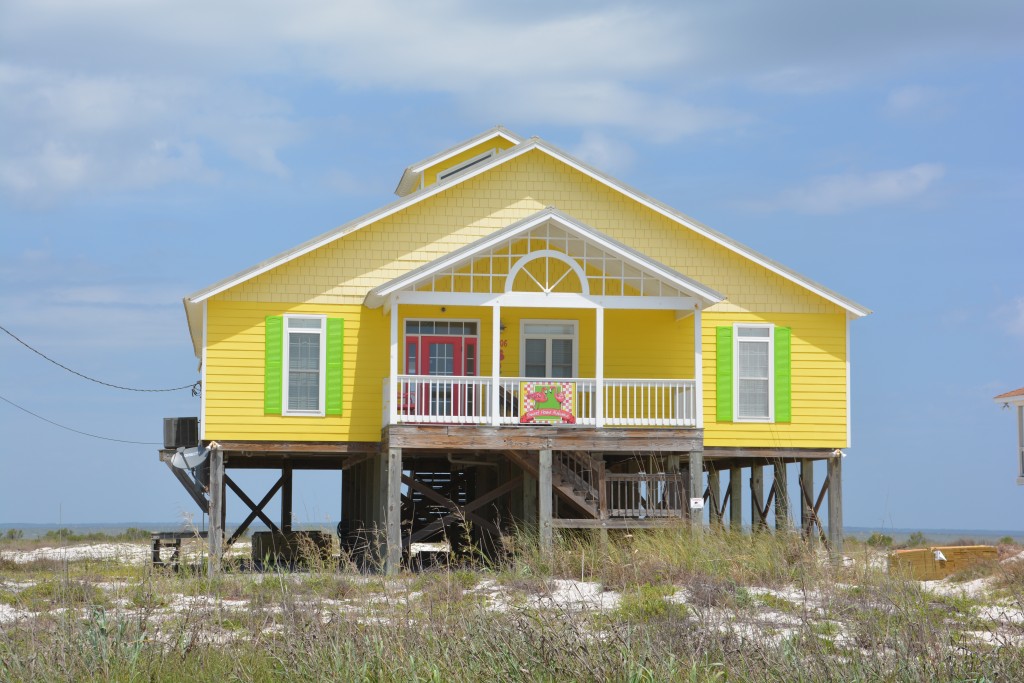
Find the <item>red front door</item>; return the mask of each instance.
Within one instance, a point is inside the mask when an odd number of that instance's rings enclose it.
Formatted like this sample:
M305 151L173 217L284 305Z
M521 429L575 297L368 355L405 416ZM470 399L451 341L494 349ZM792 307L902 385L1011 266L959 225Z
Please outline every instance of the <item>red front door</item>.
M451 377L476 376L477 342L475 337L428 335L415 336L411 335L406 338L406 370L413 374L437 377ZM475 392L458 380L422 382L416 392L417 412L435 417L471 415L478 399Z

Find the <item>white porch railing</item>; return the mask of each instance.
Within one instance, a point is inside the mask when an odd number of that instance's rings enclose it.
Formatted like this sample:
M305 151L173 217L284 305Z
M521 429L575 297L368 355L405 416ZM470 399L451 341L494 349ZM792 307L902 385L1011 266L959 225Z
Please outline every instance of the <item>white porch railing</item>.
M514 425L520 423L520 386L523 381L543 381L574 382L576 387L575 424L582 426L603 426L696 427L696 385L694 380L672 379L604 379L603 415L598 415L597 380L593 378L560 378L553 380L519 377L500 377L496 385L491 377L454 377L414 375L397 375L392 383L384 379L384 424L441 424ZM493 392L497 392L497 419L493 414Z

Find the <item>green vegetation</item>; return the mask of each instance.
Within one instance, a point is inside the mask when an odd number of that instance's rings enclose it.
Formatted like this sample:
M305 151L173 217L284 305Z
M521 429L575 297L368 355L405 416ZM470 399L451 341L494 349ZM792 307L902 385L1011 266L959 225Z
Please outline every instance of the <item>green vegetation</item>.
M929 545L929 541L928 540L921 531L917 531L910 534L906 543L906 547L912 548L923 547Z
M152 532L145 530L131 527L118 534L109 534L105 532L95 532L79 533L67 528L46 531L40 539L50 542L62 542L69 543L90 541L95 542L126 542L149 541Z
M893 539L891 536L883 534L879 532L873 532L866 542L870 546L874 548L890 548L893 544Z
M178 572L99 561L71 561L50 567L7 564L0 573L0 603L6 616L0 620L0 681L100 680L127 681L317 681L321 680L426 681L545 681L984 680L1020 680L1024 665L1019 625L995 623L976 598L939 596L863 560L850 568L831 564L823 550L793 535L709 533L695 539L683 528L614 534L606 547L586 535L564 535L552 556L541 555L529 539L514 539L512 554L491 565L474 556L472 564L383 578L323 564L296 572L248 572L238 563L211 581L199 563ZM988 567L1006 605L1024 605L1024 561Z

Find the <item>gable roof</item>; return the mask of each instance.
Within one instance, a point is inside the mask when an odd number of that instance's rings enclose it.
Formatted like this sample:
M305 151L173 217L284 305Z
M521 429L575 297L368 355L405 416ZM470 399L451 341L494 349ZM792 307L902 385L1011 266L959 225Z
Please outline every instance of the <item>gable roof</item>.
M405 209L532 151L540 151L694 232L839 306L855 317L862 317L872 313L869 309L835 292L676 210L601 172L537 137L533 137L465 171L415 191L386 205L187 296L183 300L197 353L195 326L200 319L198 304L213 296L348 235L379 220ZM500 130L503 136L507 131L497 128L440 154L438 158L453 154L471 143L476 144ZM429 162L438 163L433 156L416 166Z
M415 286L435 275L467 263L480 254L502 243L513 240L536 227L550 221L566 231L610 253L636 269L644 271L673 288L699 299L706 306L721 302L725 296L702 284L601 233L552 207L548 207L472 243L459 248L442 257L430 262L375 288L368 293L365 300L367 306L373 308L381 306L389 295L400 290Z
M394 193L400 197L410 194L419 184L424 171L432 166L439 164L469 149L489 140L500 137L518 146L524 139L499 125L481 134L418 162L406 168Z

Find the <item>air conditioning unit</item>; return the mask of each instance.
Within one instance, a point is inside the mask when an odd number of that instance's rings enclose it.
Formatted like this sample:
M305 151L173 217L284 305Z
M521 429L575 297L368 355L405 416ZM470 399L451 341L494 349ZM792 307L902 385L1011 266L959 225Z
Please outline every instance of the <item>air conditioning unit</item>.
M174 418L164 418L163 423L164 449L176 449L180 447L191 447L199 445L199 430L197 417L178 417Z

